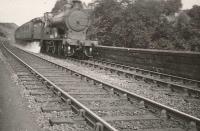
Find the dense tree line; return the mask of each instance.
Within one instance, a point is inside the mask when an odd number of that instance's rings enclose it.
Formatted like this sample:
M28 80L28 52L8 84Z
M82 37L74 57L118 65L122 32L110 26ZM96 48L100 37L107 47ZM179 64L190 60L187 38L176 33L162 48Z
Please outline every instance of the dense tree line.
M133 48L143 48L162 49L179 50L183 50L200 51L200 6L195 5L192 9L188 10L181 11L182 3L181 5L181 0L117 0L99 0L95 3L96 5L93 14L93 23L89 31L89 37L93 38L97 38L101 45L126 47Z
M1 37L8 38L13 41L14 41L14 33L18 26L16 24L12 23L0 23L0 39Z

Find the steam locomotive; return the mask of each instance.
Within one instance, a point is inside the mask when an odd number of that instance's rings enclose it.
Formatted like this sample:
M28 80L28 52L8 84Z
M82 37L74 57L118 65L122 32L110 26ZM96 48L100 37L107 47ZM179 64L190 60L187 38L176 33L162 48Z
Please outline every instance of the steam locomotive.
M65 57L74 56L81 58L87 58L92 56L94 47L99 44L98 43L98 42L87 39L86 35L89 27L91 23L91 10L87 9L84 9L83 6L82 2L78 0L73 0L72 2L68 3L62 7L59 11L55 12L49 12L45 13L43 17L37 18L34 19L24 24L18 28L15 32L15 39L18 41L39 41L40 43L41 48L41 52L45 53L49 53Z

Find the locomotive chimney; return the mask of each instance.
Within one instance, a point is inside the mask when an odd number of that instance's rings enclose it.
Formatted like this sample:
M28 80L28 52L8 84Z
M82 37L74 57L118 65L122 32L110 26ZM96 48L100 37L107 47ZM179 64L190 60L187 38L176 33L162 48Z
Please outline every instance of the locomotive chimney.
M81 9L82 7L82 2L79 0L74 0L72 1L73 5L73 8L76 8Z

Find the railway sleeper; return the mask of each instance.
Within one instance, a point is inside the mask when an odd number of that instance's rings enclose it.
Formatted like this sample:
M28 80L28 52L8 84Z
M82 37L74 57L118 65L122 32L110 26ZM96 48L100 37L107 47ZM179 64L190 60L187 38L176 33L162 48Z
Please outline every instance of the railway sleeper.
M34 91L30 91L29 94L33 96L37 96L46 95L53 95L53 93L52 92L48 92Z
M50 78L50 80L51 80L58 83L76 83L81 81L73 78L60 79L56 78L58 79L54 78Z
M25 72L16 72L17 76L20 77L20 76L25 77L29 77L33 76L29 73Z
M49 98L47 99L37 98L38 97L34 98L35 102L40 103L47 103L45 102L51 103L60 102L62 100L59 98Z
M26 85L39 86L43 86L43 84L41 82L37 81L29 81L25 82L24 80L23 84Z
M47 112L46 113L57 111L56 112L68 111L72 113L71 111L71 107L69 106L60 107L60 106L55 107L49 106L43 106L45 107L41 107L41 111L43 112Z
M157 117L153 116L155 115L148 114L146 115L142 115L128 116L107 116L103 117L103 119L109 122L118 121L131 121L144 120L148 120L146 121L153 120L158 120L161 118Z
M89 102L96 101L94 102L101 101L108 103L119 101L122 101L117 98L109 97L111 98L78 98L76 99L82 103L87 102Z
M26 90L33 91L33 90L42 91L46 91L48 90L44 87L36 87L38 86L33 87L29 86L25 86Z
M65 118L53 118L49 119L49 122L51 126L63 124L69 124L73 125L75 123L73 119Z
M126 105L125 105L118 107L120 106L110 106L96 107L91 107L90 109L93 111L104 111L104 110L108 111L123 110L135 111L136 115L137 114L139 110L143 110L144 112L144 110L138 107L136 107L130 104Z
M105 93L103 92L94 92L96 91L92 92L84 91L86 92L75 91L77 92L72 91L67 93L69 93L69 94L74 96L79 95L86 95L84 96L93 95L105 95Z
M19 77L20 81L24 82L22 81L26 82L31 81L35 81L36 79L32 77L33 78L29 77Z

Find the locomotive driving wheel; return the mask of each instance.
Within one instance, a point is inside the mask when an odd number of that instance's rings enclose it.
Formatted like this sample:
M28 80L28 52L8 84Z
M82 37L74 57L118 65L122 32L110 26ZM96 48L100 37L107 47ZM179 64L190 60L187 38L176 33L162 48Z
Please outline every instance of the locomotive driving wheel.
M50 44L48 43L45 44L46 48L46 53L49 53L50 51Z
M52 54L56 54L56 46L55 42L51 41L52 43Z
M63 49L62 44L58 44L58 56L62 56L62 53Z
M88 57L92 57L93 51L93 47L85 47L84 50L84 54Z
M64 57L67 58L65 57L70 57L74 55L75 51L75 48L74 47L69 45L65 45L63 51L64 49Z
M67 46L65 44L64 47L64 57L67 58L68 56L67 50Z
M72 46L68 45L67 48L67 52L68 56L73 56L75 52L75 48Z

